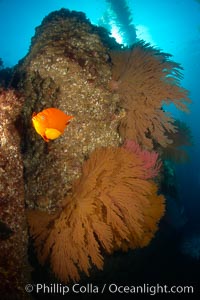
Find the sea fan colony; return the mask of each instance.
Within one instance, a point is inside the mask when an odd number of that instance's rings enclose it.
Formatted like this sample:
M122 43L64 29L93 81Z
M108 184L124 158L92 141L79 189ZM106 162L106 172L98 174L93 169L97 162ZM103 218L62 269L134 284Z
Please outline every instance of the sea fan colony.
M162 109L163 104L168 104L173 103L177 108L187 112L190 101L187 90L180 86L180 79L182 78L180 65L170 60L170 54L163 53L147 44L143 42L138 42L130 50L120 51L113 51L111 55L113 63L113 77L110 83L110 88L119 93L121 101L121 107L125 109L126 113L125 117L122 119L119 130L121 135L124 139L131 139L148 149L153 149L155 144L159 144L164 147L173 142L168 136L169 133L176 133L176 127L173 118Z
M187 152L187 147L192 146L193 144L193 140L190 129L185 123L178 120L177 119L174 123L177 129L178 130L174 133L169 134L168 136L173 142L166 147L162 149L162 158L166 160L170 160L175 162L178 163L183 163L189 161L189 156Z
M194 259L199 260L200 260L200 235L196 233L190 236L185 237L185 238L182 243L181 248L181 252L184 254L189 256Z
M71 191L61 204L56 213L50 214L39 211L28 211L28 218L30 229L30 233L34 241L39 260L42 265L49 260L52 270L61 281L66 282L79 280L81 272L88 274L93 265L99 269L103 269L103 254L109 254L118 249L127 250L148 245L158 228L158 224L164 212L164 196L158 194L158 187L154 180L161 168L161 162L158 157L158 151L172 143L171 139L177 132L177 127L172 117L163 110L162 105L172 103L179 109L188 111L187 105L190 101L186 90L180 86L181 70L180 65L170 60L170 55L159 51L144 42L138 42L131 49L120 51L112 51L111 56L112 64L106 59L105 66L112 66L112 79L109 85L112 92L106 101L105 111L110 109L115 98L117 107L112 115L111 120L116 118L117 112L125 116L119 120L119 134L124 143L120 148L116 144L99 144L87 153L88 160L84 161L82 167L82 172L78 179L73 179ZM101 81L101 89L109 90L107 78ZM91 104L86 102L87 97L83 97L82 104L87 112ZM65 144L67 148L67 156L70 156L70 141ZM99 126L99 120L95 119L95 128ZM74 108L74 98L72 98L72 105ZM106 122L106 116L102 121Z
M143 158L143 152L139 153L121 148L100 148L93 151L89 159L83 164L82 176L74 183L71 197L67 197L63 203L63 208L61 212L55 215L47 215L41 212L29 212L28 216L32 236L35 240L35 244L40 262L43 263L50 257L51 266L54 272L62 281L66 282L70 280L78 280L80 271L84 272L88 275L92 264L97 266L101 270L103 266L103 252L110 253L117 249L126 249L146 246L154 235L157 228L157 224L164 211L164 197L161 195L157 195L157 187L154 182L145 178L151 179L155 174L157 159L154 159L154 165L150 162L148 167Z

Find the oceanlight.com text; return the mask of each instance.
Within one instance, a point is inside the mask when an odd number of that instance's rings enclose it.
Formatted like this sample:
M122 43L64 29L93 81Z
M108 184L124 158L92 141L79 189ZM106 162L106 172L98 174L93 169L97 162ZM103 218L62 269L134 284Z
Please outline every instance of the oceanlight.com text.
M194 287L190 285L190 286L185 285L185 286L180 285L178 286L161 285L159 284L152 285L147 283L140 285L121 285L113 283L109 284L97 285L90 283L83 285L77 283L72 285L64 285L56 283L48 284L43 284L40 283L36 284L27 284L25 287L26 293L30 293L34 292L38 294L58 294L63 296L71 293L76 294L101 294L105 293L114 294L147 294L151 295L162 294L194 294Z

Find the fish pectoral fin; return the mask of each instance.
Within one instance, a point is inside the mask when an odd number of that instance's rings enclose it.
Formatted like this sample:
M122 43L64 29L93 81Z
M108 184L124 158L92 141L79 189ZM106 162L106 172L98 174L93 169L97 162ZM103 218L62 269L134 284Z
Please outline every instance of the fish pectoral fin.
M47 140L51 139L49 140L53 140L57 138L62 134L59 130L52 128L46 128L45 133L45 137Z

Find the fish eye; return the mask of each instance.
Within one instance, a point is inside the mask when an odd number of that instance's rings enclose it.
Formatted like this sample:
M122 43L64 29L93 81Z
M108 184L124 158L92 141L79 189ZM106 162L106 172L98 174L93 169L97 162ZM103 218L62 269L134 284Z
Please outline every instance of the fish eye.
M43 122L45 120L45 116L41 115L43 116L40 117Z

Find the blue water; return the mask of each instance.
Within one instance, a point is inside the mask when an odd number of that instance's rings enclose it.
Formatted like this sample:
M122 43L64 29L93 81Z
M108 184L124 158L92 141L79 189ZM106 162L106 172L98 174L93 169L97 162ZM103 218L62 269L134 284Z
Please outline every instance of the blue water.
M184 207L184 211L187 216L188 222L188 232L194 228L200 228L200 16L200 5L199 1L191 0L170 0L166 1L162 0L129 0L127 3L132 14L133 18L133 23L136 29L137 38L143 39L166 52L172 54L175 61L181 63L184 69L183 73L185 78L182 81L182 85L189 90L192 101L193 102L190 108L191 113L187 115L178 111L173 107L170 107L172 114L187 123L191 127L194 142L194 146L189 151L191 159L189 163L183 165L177 166L177 183L179 196ZM22 58L27 54L30 44L31 38L34 34L35 27L39 25L44 17L52 11L57 10L63 7L71 10L84 11L93 24L98 24L108 7L108 2L101 0L92 1L86 0L26 0L0 0L0 58L2 58L4 63L4 67L12 67Z

